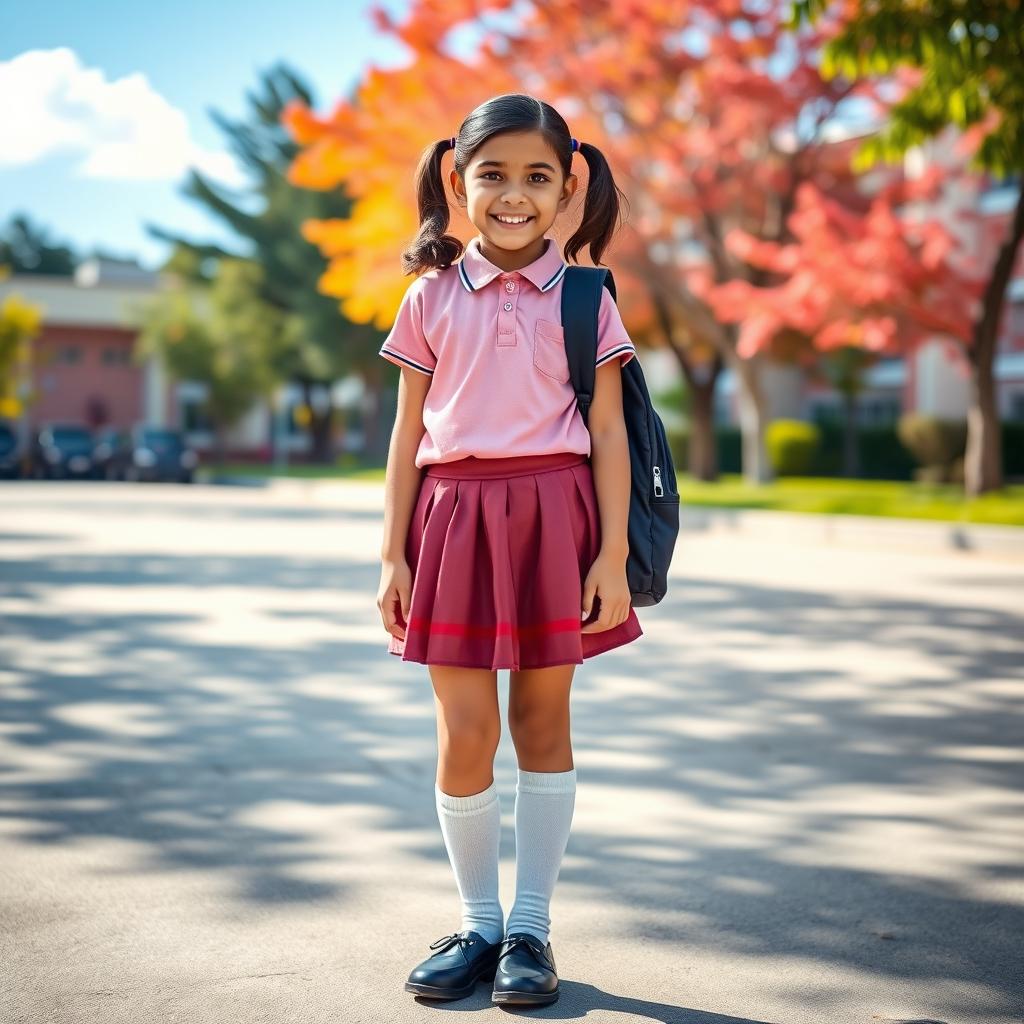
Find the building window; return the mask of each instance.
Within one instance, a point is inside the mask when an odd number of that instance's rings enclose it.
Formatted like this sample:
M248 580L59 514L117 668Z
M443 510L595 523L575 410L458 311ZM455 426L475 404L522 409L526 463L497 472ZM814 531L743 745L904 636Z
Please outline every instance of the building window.
M81 361L82 353L81 345L65 345L59 347L56 352L56 361L60 363L69 364L76 364Z
M1007 302L1002 322L1003 331L999 339L999 351L1006 353L1024 351L1024 301L1017 300Z
M121 347L108 347L103 349L101 356L101 361L103 365L128 365L130 362L130 349Z
M1010 394L1008 405L1008 414L1007 419L1012 422L1024 422L1024 391L1017 391Z
M179 422L183 431L190 432L212 432L212 423L204 408L205 400L189 397L181 397L179 408Z

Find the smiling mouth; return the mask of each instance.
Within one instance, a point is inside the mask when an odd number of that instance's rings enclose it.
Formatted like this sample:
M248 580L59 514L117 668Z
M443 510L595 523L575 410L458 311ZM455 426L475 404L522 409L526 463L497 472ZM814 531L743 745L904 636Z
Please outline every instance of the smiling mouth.
M502 219L497 215L491 215L491 217L504 227L513 228L523 227L525 226L535 219L532 215L521 221L517 222L510 222Z

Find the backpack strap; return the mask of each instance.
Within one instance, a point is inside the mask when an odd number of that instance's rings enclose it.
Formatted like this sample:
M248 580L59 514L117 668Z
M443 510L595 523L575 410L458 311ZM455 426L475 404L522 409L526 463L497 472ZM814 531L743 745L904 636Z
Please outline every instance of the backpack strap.
M614 300L617 294L610 269L573 266L569 266L563 276L561 296L561 320L571 379L582 418L587 423L589 408L594 395L596 357L598 341L597 326L603 288L607 287Z

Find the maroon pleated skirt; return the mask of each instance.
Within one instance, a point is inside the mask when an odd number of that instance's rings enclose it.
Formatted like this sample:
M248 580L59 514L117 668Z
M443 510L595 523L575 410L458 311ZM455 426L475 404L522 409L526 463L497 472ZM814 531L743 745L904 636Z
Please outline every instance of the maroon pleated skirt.
M390 636L388 651L405 661L454 666L517 670L575 663L643 636L634 608L623 623L602 632L582 634L581 626L596 619L601 608L598 596L587 620L581 620L583 583L601 545L599 512L591 465L586 454L562 453L501 458L468 458L426 466L407 537L406 558L413 576L409 622L405 622L398 607L398 621L405 629L405 640Z

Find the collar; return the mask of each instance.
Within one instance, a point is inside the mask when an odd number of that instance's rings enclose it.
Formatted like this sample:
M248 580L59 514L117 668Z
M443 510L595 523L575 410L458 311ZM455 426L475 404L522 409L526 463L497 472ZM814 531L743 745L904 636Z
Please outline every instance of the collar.
M505 272L489 261L481 252L479 246L479 236L475 236L469 243L462 258L457 263L460 280L467 291L472 292L480 289ZM555 286L561 279L567 268L554 239L548 237L545 251L535 260L517 271L529 280L541 291L546 291Z

